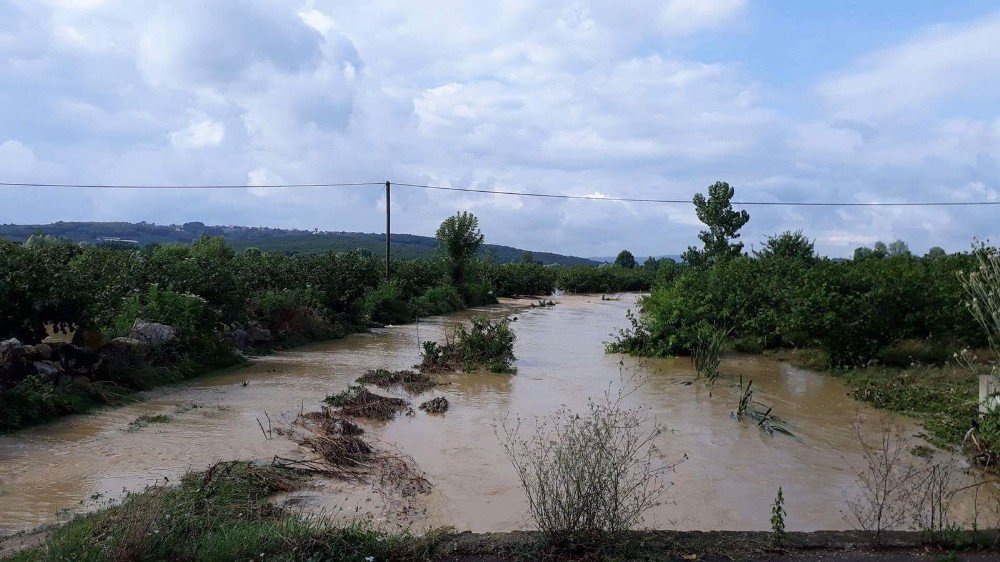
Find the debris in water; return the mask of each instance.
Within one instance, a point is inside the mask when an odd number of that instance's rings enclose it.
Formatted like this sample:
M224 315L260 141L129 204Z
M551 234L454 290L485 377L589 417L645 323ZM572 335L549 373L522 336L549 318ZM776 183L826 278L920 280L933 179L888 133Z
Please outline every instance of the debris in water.
M378 369L376 370L369 370L355 381L360 384L371 384L383 388L387 388L398 385L403 387L406 391L412 394L420 394L433 388L438 385L430 376L410 370L394 371L390 371L386 369Z
M422 403L418 408L429 413L443 413L449 409L449 401L444 397L438 397Z
M383 396L373 393L362 387L353 386L338 394L327 397L324 401L331 405L340 408L340 413L345 416L383 420L387 421L393 419L395 415L407 407L410 403L404 399Z

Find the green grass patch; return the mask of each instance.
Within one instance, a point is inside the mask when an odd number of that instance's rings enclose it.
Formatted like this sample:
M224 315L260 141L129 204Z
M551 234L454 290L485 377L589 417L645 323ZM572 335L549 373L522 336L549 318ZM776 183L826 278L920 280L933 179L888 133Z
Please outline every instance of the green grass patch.
M309 518L274 505L267 500L272 495L293 490L303 485L304 477L290 470L244 462L219 463L206 471L187 473L176 487L155 486L128 495L119 503L90 514L79 516L50 532L42 547L20 552L10 560L24 561L73 560L93 562L128 560L181 561L268 560L322 560L326 561L403 560L425 559L433 554L434 544L443 534L420 538L407 534L394 534L381 531L364 522L336 528L322 519Z

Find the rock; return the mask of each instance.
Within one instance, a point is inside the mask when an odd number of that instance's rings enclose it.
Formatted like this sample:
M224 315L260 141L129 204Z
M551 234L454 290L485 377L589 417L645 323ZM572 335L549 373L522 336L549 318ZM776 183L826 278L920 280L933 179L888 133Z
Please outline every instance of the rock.
M126 367L134 364L144 356L149 347L144 341L128 337L121 337L113 339L102 346L99 351L100 356L105 364L114 367Z
M223 334L223 338L231 342L238 349L246 351L251 347L249 335L246 329L234 329Z
M38 353L36 347L31 345L25 345L24 348L26 360L33 361L38 359Z
M26 347L18 339L12 338L0 342L0 390L8 389L19 383L28 376L35 373L27 358Z
M91 380L86 376L81 375L77 375L72 377L71 382L76 385L85 387L90 386Z
M37 373L43 382L54 382L62 371L58 363L47 361L34 361L33 365Z
M102 358L100 354L96 352L88 351L74 345L68 344L57 347L53 353L54 360L56 358L65 370L74 372L80 374L95 373L102 363Z
M39 343L34 346L40 360L49 360L52 356L52 347L45 343Z
M246 330L248 339L251 346L260 346L268 344L273 340L270 330L259 325L250 325Z
M152 345L158 346L170 342L176 338L176 329L169 325L146 321L138 319L134 322L130 336L133 339L139 340Z

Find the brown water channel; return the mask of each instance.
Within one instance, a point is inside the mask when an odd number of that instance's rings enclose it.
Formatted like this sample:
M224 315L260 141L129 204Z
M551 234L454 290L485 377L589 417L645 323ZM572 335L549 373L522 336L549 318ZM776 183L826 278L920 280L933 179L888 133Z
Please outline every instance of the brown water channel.
M419 340L442 339L444 332L477 312L471 311L296 349L257 359L250 367L221 372L186 385L149 393L145 401L0 437L0 534L37 526L135 490L223 460L302 456L301 448L284 438L265 439L256 421L287 427L301 411L318 410L320 398L342 389L370 368L408 369L419 360ZM856 478L849 464L861 465L861 449L852 425L860 418L875 420L885 415L850 398L839 380L754 356L729 357L723 364L724 375L712 391L694 376L689 359L625 360L626 369L638 369L649 381L633 396L673 430L662 436L660 446L673 457L689 456L673 473L669 502L648 515L646 525L661 528L752 530L769 528L769 507L779 486L783 486L790 530L849 529L843 515L842 490L850 490ZM445 385L414 400L414 404L440 394L452 403L447 414L400 416L390 423L366 424L370 436L411 456L433 485L431 494L416 498L417 528L446 524L475 531L529 528L523 495L493 430L497 418L507 412L527 417L548 414L561 404L579 408L618 379L620 356L604 355L602 343L623 320L634 298L611 301L585 296L563 296L556 307L529 310L514 302L485 311L492 316L516 313L518 375L468 374L438 376ZM754 426L730 418L740 395L735 383L738 372L758 386L757 398L773 407L796 437L764 434ZM325 512L372 511L362 489L329 482L302 494L297 504ZM141 415L168 414L172 421L130 431L128 424ZM912 435L918 430L908 419L895 418ZM958 469L957 482L972 478ZM384 513L377 517L398 523Z

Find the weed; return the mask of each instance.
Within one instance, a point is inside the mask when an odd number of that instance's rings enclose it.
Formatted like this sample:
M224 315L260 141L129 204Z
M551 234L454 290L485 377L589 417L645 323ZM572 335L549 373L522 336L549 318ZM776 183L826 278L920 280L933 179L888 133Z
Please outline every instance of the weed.
M436 372L453 371L461 368L468 372L484 366L493 373L515 373L513 348L516 337L509 325L517 319L504 318L495 322L483 317L472 318L471 328L458 327L447 337L444 345L429 341L423 342L422 360L419 368L421 372Z
M785 519L787 513L784 507L783 489L779 486L774 502L771 509L771 516L770 520L772 531L772 544L779 545L783 544L786 536L785 525Z

